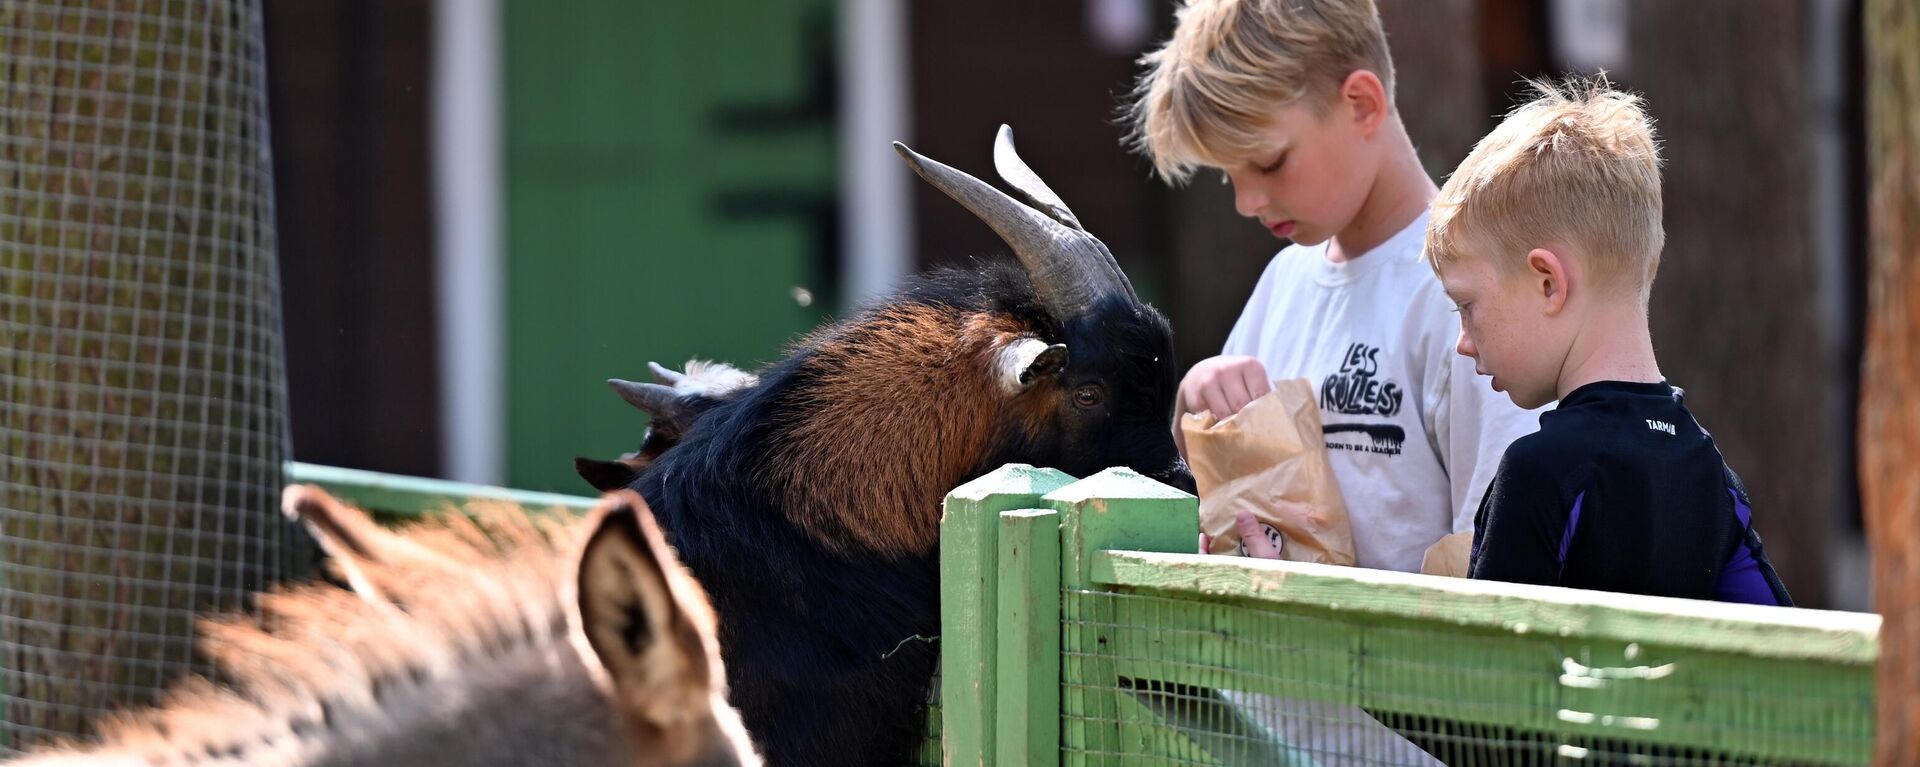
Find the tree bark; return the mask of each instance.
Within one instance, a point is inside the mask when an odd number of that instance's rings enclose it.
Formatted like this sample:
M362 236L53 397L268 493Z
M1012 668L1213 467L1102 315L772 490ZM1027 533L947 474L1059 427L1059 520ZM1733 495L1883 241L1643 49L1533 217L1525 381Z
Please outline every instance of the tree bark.
M1870 170L1868 307L1859 428L1860 478L1867 536L1873 557L1875 608L1883 617L1878 691L1876 765L1913 764L1920 753L1920 558L1913 545L1920 528L1920 44L1920 11L1908 0L1868 0L1864 15L1868 90L1868 144Z

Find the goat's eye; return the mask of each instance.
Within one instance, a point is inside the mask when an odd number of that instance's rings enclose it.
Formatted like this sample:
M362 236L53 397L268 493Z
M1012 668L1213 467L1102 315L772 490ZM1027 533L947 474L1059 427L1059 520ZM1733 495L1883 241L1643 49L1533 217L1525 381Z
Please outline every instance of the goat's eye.
M1098 384L1086 384L1077 388L1073 395L1074 404L1078 407L1085 409L1099 406L1104 400L1104 392Z

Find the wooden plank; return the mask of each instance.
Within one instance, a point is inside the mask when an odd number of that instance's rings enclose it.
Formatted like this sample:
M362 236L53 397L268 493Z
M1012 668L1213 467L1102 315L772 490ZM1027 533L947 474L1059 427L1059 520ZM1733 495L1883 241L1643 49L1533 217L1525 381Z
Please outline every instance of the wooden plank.
M994 742L999 764L1041 765L1055 763L1059 759L1060 669L1059 514L1051 510L1026 509L1002 512L999 516L997 671Z
M998 583L998 515L1003 511L1040 506L1045 495L1074 481L1061 471L1011 463L953 490L946 498L941 523L941 649L943 758L947 765L990 765L994 751L995 662Z
M1875 610L1896 619L1885 624L1885 662L1880 669L1877 754L1881 764L1906 764L1920 751L1920 623L1909 617L1920 613L1920 560L1913 555L1912 543L1920 527L1920 417L1920 249L1920 45L1920 11L1911 0L1868 0L1862 12L1868 84L1868 144L1870 245L1865 340L1858 436L1861 499L1872 557Z
M1194 551L1198 541L1197 498L1123 468L1107 470L1049 494L1045 501L1062 515L1061 583L1063 591L1062 746L1073 762L1082 754L1094 755L1086 761L1100 761L1100 755L1124 753L1126 740L1122 725L1123 713L1114 690L1119 680L1109 652L1115 620L1110 600L1074 598L1076 592L1093 588L1089 567L1095 553L1108 548L1156 551Z
M288 482L316 484L331 493L370 512L389 517L412 517L446 510L451 505L478 499L510 501L531 510L542 510L555 507L580 512L590 509L596 498L529 491L288 461L286 469Z
M1092 585L1090 568L1096 554L1109 550L1152 552L1195 552L1199 535L1197 497L1123 468L1111 468L1048 494L1045 501L1062 513L1063 586L1070 588Z
M1844 665L1872 665L1879 657L1877 637L1882 618L1871 614L1732 604L1481 581L1305 563L1128 551L1095 552L1087 565L1091 583L1190 595L1312 607L1523 634L1543 634L1733 653L1770 658L1815 660Z

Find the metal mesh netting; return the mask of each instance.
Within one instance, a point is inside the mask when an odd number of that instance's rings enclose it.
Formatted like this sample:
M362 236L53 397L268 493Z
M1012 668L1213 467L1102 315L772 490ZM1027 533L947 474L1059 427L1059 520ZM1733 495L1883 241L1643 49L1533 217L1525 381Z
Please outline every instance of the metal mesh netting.
M1062 752L1069 763L1148 760L1153 763L1261 765L1603 765L1864 764L1872 742L1873 681L1870 668L1594 641L1577 637L1470 632L1442 624L1390 621L1336 612L1210 602L1146 594L1067 590L1063 595Z
M231 608L306 558L276 510L287 437L259 7L248 0L76 0L0 2L0 350L0 645L0 751L47 737L82 732L89 716L105 708L145 701L156 687L195 667L192 620L203 611Z

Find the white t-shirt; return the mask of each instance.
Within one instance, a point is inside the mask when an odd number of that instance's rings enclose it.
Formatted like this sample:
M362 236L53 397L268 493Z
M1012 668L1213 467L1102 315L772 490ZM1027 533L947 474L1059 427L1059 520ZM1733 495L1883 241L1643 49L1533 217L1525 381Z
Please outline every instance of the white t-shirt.
M1272 379L1307 378L1317 393L1333 470L1349 510L1358 566L1409 572L1419 571L1426 548L1450 533L1472 531L1476 509L1510 442L1538 429L1538 411L1521 410L1474 370L1473 360L1455 353L1460 321L1431 268L1420 259L1428 217L1426 213L1363 256L1339 263L1326 259L1326 245L1286 247L1270 262L1228 339L1222 353L1257 357Z

